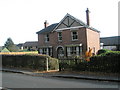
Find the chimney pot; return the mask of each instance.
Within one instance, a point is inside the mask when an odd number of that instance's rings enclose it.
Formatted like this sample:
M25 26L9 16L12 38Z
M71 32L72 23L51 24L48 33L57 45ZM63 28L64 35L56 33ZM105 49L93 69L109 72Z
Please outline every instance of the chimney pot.
M45 28L49 25L46 19L44 23L44 28Z

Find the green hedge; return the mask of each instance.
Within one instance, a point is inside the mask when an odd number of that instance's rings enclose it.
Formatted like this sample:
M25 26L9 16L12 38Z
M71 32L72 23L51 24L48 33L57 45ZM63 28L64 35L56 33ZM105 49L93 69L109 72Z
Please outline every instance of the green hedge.
M108 51L110 52L103 53L97 56L94 56L90 58L89 66L90 70L98 71L105 72L114 72L112 73L116 72L114 73L120 72L119 67L120 59L119 61L120 57L120 51Z
M110 50L106 49L100 49L99 51L98 49L97 55L106 54L104 53L111 52Z
M46 70L46 60L48 57L48 64L49 70L57 70L59 67L58 59L52 58L48 56L44 55L40 55L34 54L36 55L27 54L25 55L2 55L2 65L6 67L12 67L27 68L34 69L44 71L42 70Z
M120 51L107 51L109 52L102 53L98 55L91 57L89 62L82 62L77 65L76 64L73 68L73 70L85 71L100 72L116 73L120 73L119 67L120 59Z

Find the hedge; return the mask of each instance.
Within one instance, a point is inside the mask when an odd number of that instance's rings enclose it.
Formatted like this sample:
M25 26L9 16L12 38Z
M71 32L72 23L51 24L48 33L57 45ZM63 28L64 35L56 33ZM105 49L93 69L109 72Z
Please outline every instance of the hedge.
M120 51L111 51L104 53L97 56L94 56L90 58L90 60L89 65L92 65L88 67L93 70L95 71L108 72L114 72L112 73L116 72L114 73L120 72L119 67L120 59L119 61L120 57Z
M98 49L97 55L106 54L104 53L111 52L111 50L105 49L100 49L99 51Z
M48 58L48 64L49 70L55 70L59 69L59 66L58 59L52 58L46 55L32 54L17 55L11 55L7 54L9 55L2 55L2 65L6 67L13 67L26 68L38 70L44 71L42 70L47 70L46 62L47 60L46 59Z
M86 71L99 72L114 73L120 73L119 67L120 59L120 51L111 51L103 53L102 54L91 57L89 62L82 62L78 64L73 67L73 70Z

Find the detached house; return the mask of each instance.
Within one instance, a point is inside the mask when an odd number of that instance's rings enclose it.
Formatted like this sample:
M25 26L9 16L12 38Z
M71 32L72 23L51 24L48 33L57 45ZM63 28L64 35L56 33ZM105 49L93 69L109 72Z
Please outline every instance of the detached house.
M68 57L73 55L80 56L85 55L85 52L89 50L90 49L92 49L92 53L96 54L96 53L100 48L99 31L94 28L90 27L89 24L89 11L87 8L86 12L87 20L87 24L86 24L82 21L76 18L69 14L66 14L64 18L58 23L54 23L54 24L48 26L48 24L46 20L44 23L45 28L37 32L38 36L38 43L39 53L41 54L45 54L50 55L50 56L59 58L60 57Z

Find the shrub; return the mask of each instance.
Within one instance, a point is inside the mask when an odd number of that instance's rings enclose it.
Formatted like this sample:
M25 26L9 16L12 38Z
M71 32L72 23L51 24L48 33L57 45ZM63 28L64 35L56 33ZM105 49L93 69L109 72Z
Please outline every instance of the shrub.
M18 51L20 52L29 52L29 50L27 49L23 49L23 50Z
M106 49L105 49L102 49L98 50L97 56L98 55L111 51Z
M58 59L54 58L53 58L49 56L48 59L49 65L49 69L52 70L58 70L59 68L59 64Z
M71 64L70 65L69 60L66 60L68 59L62 61L61 59L62 62L60 62L60 68L65 70L67 69L72 70L70 69L77 71L83 71L98 72L113 73L120 73L119 67L120 59L119 61L120 57L120 51L112 51L108 50L107 52L99 54L100 55L96 55L91 57L89 62L88 62L84 60L82 62L82 59L80 63L78 59L77 62L79 63L75 64L74 61L75 60L70 60L70 62L74 62Z
M36 54L30 55L32 54L17 55L8 55L4 54L6 55L2 55L2 65L8 67L14 67L27 68L39 70L46 70L46 61L47 57L48 59L49 64L48 62L49 67L49 70L54 70L59 68L58 59L52 58L46 55L40 55Z
M120 72L119 67L120 59L119 61L120 55L120 51L109 51L104 53L103 53L97 56L94 56L89 59L91 59L89 63L90 67L88 68L92 68L89 70L93 71L94 69L94 71L107 72L114 72L112 73L117 72L115 73ZM92 67L93 66L95 67Z

